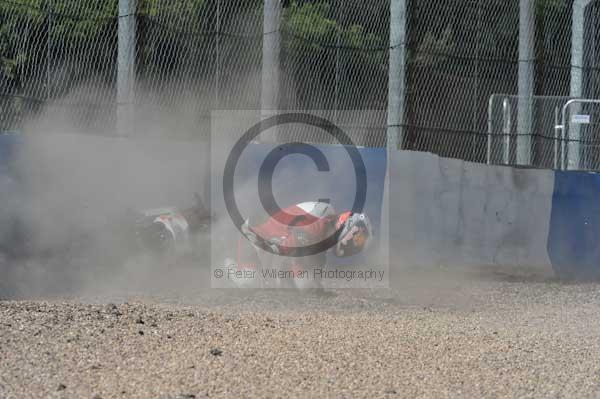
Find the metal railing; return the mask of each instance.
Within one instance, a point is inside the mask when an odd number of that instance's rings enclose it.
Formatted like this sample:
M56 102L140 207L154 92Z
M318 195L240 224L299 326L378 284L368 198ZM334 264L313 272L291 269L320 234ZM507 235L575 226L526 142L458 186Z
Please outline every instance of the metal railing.
M561 123L556 126L556 130L561 132L561 170L600 170L600 124L594 122L600 115L600 100L596 99L571 99L562 107L561 114Z
M526 167L546 168L558 170L600 170L600 122L600 100L555 96L542 96L524 97L502 94L493 94L488 101L488 126L486 164L511 165Z
M540 96L526 97L503 94L493 94L488 100L488 129L486 162L490 164L509 165L555 169L563 169L566 150L566 143L574 139L564 134L562 127L563 109L576 100L571 97L561 96Z

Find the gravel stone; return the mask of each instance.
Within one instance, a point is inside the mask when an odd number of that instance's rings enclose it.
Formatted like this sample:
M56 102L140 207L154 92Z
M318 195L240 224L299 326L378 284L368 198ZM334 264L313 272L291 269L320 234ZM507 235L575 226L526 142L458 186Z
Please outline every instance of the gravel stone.
M210 353L214 356L221 356L223 352L221 352L223 351L217 348L214 348L210 350Z
M199 290L144 294L120 293L91 298L87 296L0 302L0 397L5 398L93 398L95 394L107 398L197 398L330 397L335 398L456 397L600 398L600 284L562 284L551 279L491 274L456 278L446 275L424 275L422 280L414 276L398 282L389 290L337 290L327 297L289 291L239 291ZM130 339L141 332L137 318L160 325L141 339ZM108 314L117 311L123 314L119 322Z

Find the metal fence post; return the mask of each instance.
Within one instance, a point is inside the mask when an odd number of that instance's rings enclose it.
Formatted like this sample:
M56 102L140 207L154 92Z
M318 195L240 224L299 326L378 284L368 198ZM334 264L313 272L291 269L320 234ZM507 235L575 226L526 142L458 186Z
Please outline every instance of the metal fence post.
M510 165L510 150L511 142L510 137L512 129L511 106L509 99L505 98L503 101L503 121L502 125L503 141L503 165Z
M120 136L126 136L131 134L133 129L133 111L135 72L136 34L136 22L137 0L119 0L118 38L117 83L117 134Z
M47 6L47 10L48 14L47 19L47 31L46 54L46 102L50 101L53 97L51 87L52 89L52 51L51 53L52 45L51 46L52 38L52 33L54 10L52 1L48 1Z
M492 144L493 136L492 138L493 130L493 120L492 122L493 114L493 106L494 102L495 94L492 94L488 101L488 112L487 137L486 160L487 165L491 165L492 161Z
M561 140L561 133L563 128L561 125L561 116L560 107L556 105L554 112L554 155L553 153L554 159L553 166L555 170L558 169L559 165L563 166L559 162L559 143Z
M263 31L262 85L261 98L261 120L273 115L273 111L278 109L279 80L280 40L281 6L280 0L264 0ZM261 136L265 141L276 137L276 131L272 128L271 131Z
M217 0L216 7L216 22L215 51L216 52L215 57L215 107L219 110L221 101L220 90L220 85L221 53L220 43L221 27L221 0Z
M391 208L389 198L394 192L393 188L394 180L392 173L394 173L393 163L396 155L403 142L405 94L405 55L407 7L407 0L390 0L390 20L389 61L388 94L387 124L386 137L386 149L387 155L384 197L384 209L387 209L388 216L382 226L382 249L390 254L391 250L390 241L393 233L390 221L392 216L389 212Z
M340 30L343 29L343 25L344 21L341 20L340 13L343 8L343 2L338 0L334 3L336 8L336 21L337 25L336 36L336 43L335 66L335 86L334 97L333 122L338 124L338 113L339 103L340 85L341 81L340 76L340 69L341 59L340 61L341 53L340 55L341 39Z
M520 0L519 13L519 57L518 80L518 113L517 128L518 128L516 161L517 165L531 165L532 139L532 109L533 83L535 47L534 39L535 25L535 0Z
M585 8L592 0L577 0L573 1L572 18L571 60L570 97L581 98L583 95L583 89L582 85L583 77L583 52L584 38ZM563 135L565 130L567 130L568 135L564 138L569 141L567 145L567 169L580 169L580 131L579 126L574 126L573 129L565 129L569 121L563 120ZM574 113L579 112L575 108Z
M406 84L405 79L405 64L407 4L407 0L390 0L390 35L388 91L387 140L387 148L390 150L395 150L402 146L404 127L405 88Z
M571 97L581 97L583 93L582 86L583 70L583 55L584 33L584 12L585 8L592 0L576 0L573 2L572 17L572 27L571 50L571 72L570 87Z

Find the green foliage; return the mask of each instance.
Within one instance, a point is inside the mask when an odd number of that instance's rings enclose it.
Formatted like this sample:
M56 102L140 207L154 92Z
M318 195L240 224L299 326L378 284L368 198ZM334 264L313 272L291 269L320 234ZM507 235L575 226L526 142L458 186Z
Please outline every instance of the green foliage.
M296 37L299 41L290 43L293 45L300 45L300 41L305 43L304 46L317 51L324 46L334 46L349 47L360 50L368 50L380 47L384 41L382 37L370 32L366 32L363 26L356 24L351 24L347 26L343 26L337 21L328 17L331 13L330 7L329 3L324 2L322 3L305 3L301 6L294 2L286 11L284 21L284 30L288 33ZM339 34L340 41L337 40Z
M110 29L114 30L116 15L117 0L104 0L100 2L80 2L75 14L72 10L74 2L67 0L21 0L17 2L0 2L0 60L4 85L14 86L17 81L26 82L33 70L48 62L48 56L52 57L52 61L60 65L67 54L77 54L82 59L107 56L113 51L106 42L115 36L116 31L111 35ZM90 43L105 43L105 46L97 46L95 55L90 53ZM90 67L94 69L94 63L90 61Z
M138 3L138 14L142 16L153 17L160 17L165 20L176 18L180 21L182 19L189 22L202 23L199 19L208 6L207 0L183 0L167 2L158 2L151 0L140 0ZM199 25L190 25L194 27Z
M454 48L453 32L451 26L447 26L445 30L440 35L436 35L435 33L428 31L419 45L413 61L415 65L426 66L432 66L447 59L446 54L450 54Z
M282 48L285 61L296 80L318 81L323 90L333 90L339 80L346 81L344 90L365 98L380 97L380 93L373 93L373 81L385 81L387 77L389 1L339 0L294 0L284 8ZM55 64L83 62L92 73L105 73L106 78L113 72L117 48L117 24L118 0L0 0L0 85L17 91L34 75L34 70L46 64L48 52ZM445 67L456 62L449 57L456 54L472 58L476 51L480 58L515 60L518 56L518 3L504 0L489 0L478 2L422 0L413 2L410 10L409 65L428 67ZM138 52L139 70L149 75L167 76L184 60L210 64L216 26L216 0L138 0ZM568 31L571 2L567 0L535 0L538 23L538 39L554 44L543 54L557 63L568 63ZM236 0L234 6L222 0L219 32L248 34L240 26L256 24L255 16L261 11L263 0ZM479 31L476 13L465 14L466 9L472 10L480 4L484 10ZM260 51L259 38L248 46L247 51Z
M351 106L358 107L377 106L372 99L382 97L373 88L380 86L374 83L386 78L388 50L387 45L387 28L380 32L370 32L362 25L351 22L344 24L333 18L331 5L327 2L294 2L286 10L283 23L283 48L295 80L317 82L320 87L315 91L314 87L302 93L297 93L299 98L305 100L303 106L314 106L327 107L335 104L315 104L319 99L319 93L336 90L335 84L341 85L337 89L355 101ZM303 87L297 87L301 92Z
M26 38L22 37L23 33L21 27L26 26L28 30L33 30L38 29L43 23L35 9L31 9L10 4L0 3L0 70L2 79L9 82L18 80L18 75L17 71L30 59L24 50L28 44L25 42ZM29 1L33 5L39 2Z
M287 11L284 24L285 30L304 39L306 42L310 42L311 48L316 49L322 44L331 44L331 40L335 38L340 29L336 22L327 18L329 11L329 3L306 3L300 7L297 3L293 3Z
M567 9L569 5L567 0L536 0L536 13L539 15L543 13L546 10L563 11Z

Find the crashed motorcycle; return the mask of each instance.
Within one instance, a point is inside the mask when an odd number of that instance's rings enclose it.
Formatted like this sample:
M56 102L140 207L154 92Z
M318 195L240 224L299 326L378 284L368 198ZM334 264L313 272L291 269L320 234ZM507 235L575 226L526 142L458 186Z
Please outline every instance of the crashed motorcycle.
M202 201L199 195L195 195L195 206L181 210L175 207L165 207L133 211L130 217L132 221L129 233L134 240L133 249L138 252L146 252L161 256L173 257L190 256L197 252L199 236L208 234L210 223L214 218Z

